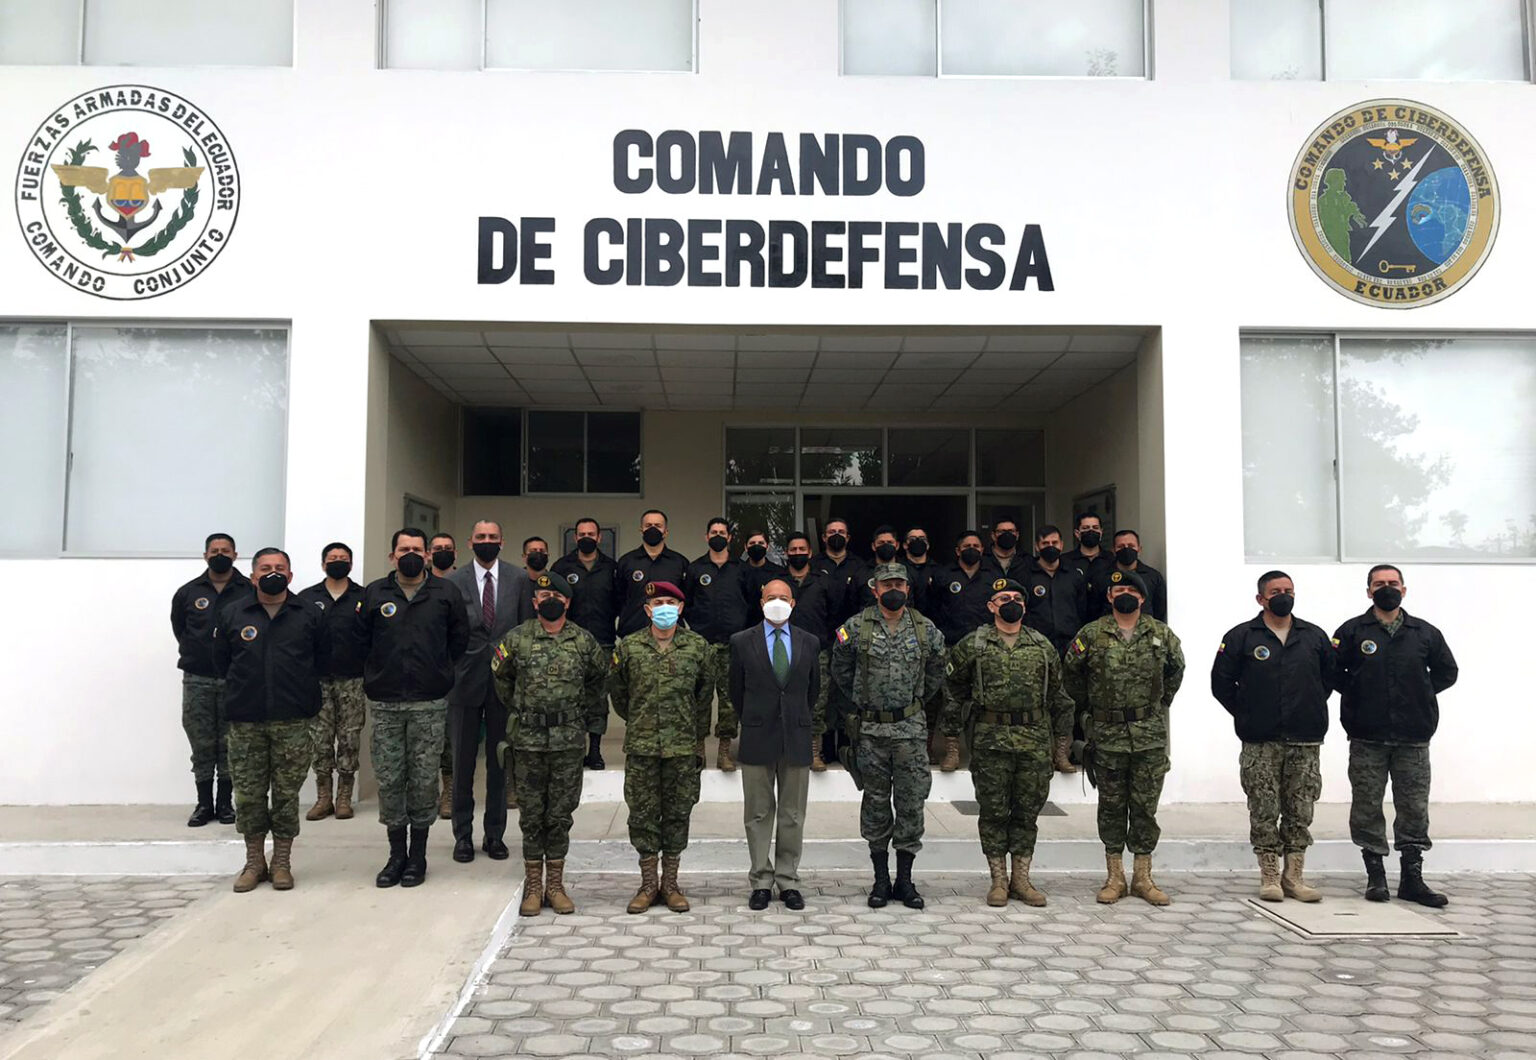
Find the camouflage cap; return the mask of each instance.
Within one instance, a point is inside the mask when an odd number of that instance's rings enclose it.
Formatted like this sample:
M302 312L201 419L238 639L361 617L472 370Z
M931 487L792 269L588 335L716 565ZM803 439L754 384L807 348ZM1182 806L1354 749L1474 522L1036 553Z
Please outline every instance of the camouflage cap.
M1116 569L1110 573L1107 579L1106 594L1116 586L1125 585L1135 589L1144 599L1148 598L1149 594L1146 584L1142 578L1134 572L1123 571Z
M873 569L871 575L871 580L875 582L886 580L895 580L908 581L908 571L902 564L893 562L878 563Z
M673 583L668 581L653 580L647 583L644 590L645 595L649 600L658 596L670 597L681 602L685 600L684 592Z
M1005 592L1014 592L1022 595L1026 595L1026 589L1022 584L1012 578L999 578L992 582L989 594L989 598Z
M540 591L554 591L569 600L572 596L572 587L565 576L559 573L547 572L540 574L532 580L532 590L536 593Z

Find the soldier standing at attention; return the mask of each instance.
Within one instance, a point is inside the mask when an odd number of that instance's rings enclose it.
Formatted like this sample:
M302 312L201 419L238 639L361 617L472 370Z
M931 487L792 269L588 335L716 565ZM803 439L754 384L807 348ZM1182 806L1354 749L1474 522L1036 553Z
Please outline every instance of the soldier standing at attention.
M334 814L339 819L353 818L352 796L359 763L360 737L366 718L366 699L362 685L362 662L355 651L352 633L361 607L365 587L350 579L353 556L349 545L335 541L325 547L321 556L326 578L298 594L298 600L317 609L324 618L331 644L329 663L320 675L321 708L314 720L314 769L317 791L316 801L305 817L312 822ZM332 797L332 771L338 772L334 801Z
M626 722L624 792L629 814L629 838L639 854L641 884L626 910L635 915L662 901L676 913L691 908L677 881L681 852L687 847L690 813L699 799L702 758L697 751L709 728L713 681L710 645L698 634L678 626L685 599L682 589L669 581L646 582L643 612L651 624L617 642L608 687L615 712ZM663 865L660 883L657 877L658 854Z
M436 813L433 775L446 730L447 696L455 679L455 663L467 650L469 631L463 596L447 579L427 576L426 537L420 529L404 528L394 533L390 558L395 570L366 587L356 633L364 662L364 689L375 721L371 741L371 755L379 786L379 816L389 838L390 856L375 880L378 887L417 886L426 879L426 841Z
M731 753L731 743L739 734L738 715L730 694L729 667L731 637L751 623L756 604L746 563L729 555L732 533L725 517L715 517L706 524L707 553L688 565L682 587L690 600L689 628L703 636L710 645L713 662L714 697L719 705L715 733L718 740L717 768L725 772L734 772L737 764Z
M1135 857L1130 893L1154 905L1168 905L1171 899L1152 881L1151 854L1161 833L1155 815L1168 768L1168 708L1181 683L1185 664L1179 640L1167 626L1142 611L1147 589L1137 574L1116 569L1108 574L1107 596L1111 612L1085 626L1073 640L1065 658L1068 692L1078 707L1091 713L1090 752L1098 790L1098 831L1106 851L1107 881L1097 894L1099 903L1114 903L1127 893L1122 857L1127 844Z
M231 801L232 785L227 763L227 720L223 706L224 684L213 665L211 633L218 624L217 613L224 604L249 589L250 581L233 567L237 554L233 537L216 532L205 539L206 571L174 592L171 609L171 623L179 648L178 668L183 671L182 724L190 746L197 801L187 826L202 827L217 817L220 823L234 824L237 818ZM237 590L227 596L222 595L230 588Z
M212 638L216 669L225 677L229 730L229 759L233 776L237 829L246 841L246 865L234 882L234 891L244 894L269 878L275 890L292 890L291 847L299 831L299 794L313 755L313 719L321 707L320 674L326 670L330 639L324 613L287 591L292 576L288 554L277 548L263 548L254 555L252 573L257 590L229 603ZM274 837L270 870L265 860L265 838L269 829Z
M617 586L615 561L600 550L601 528L596 518L582 517L574 525L575 545L571 552L555 561L550 571L566 576L573 593L567 611L569 620L592 633L600 646L611 653L615 639ZM605 769L600 747L602 735L606 732L608 717L606 709L588 733L588 751L583 763L587 769L600 770Z
M559 915L576 911L564 888L563 870L574 813L580 802L586 736L595 713L605 712L604 685L609 669L608 655L591 634L566 618L572 589L563 575L539 572L532 579L532 600L537 615L508 632L494 648L490 665L496 692L506 709L505 743L500 745L518 790L519 818L526 877L520 916L535 916L545 902Z
M1060 656L1049 638L1024 624L1026 587L1014 578L994 579L989 605L995 622L966 636L950 651L946 684L946 720L969 716L973 721L971 773L979 806L978 832L992 879L985 901L992 906L1005 906L1011 896L1032 906L1045 906L1047 897L1030 883L1029 873L1037 836L1039 815L1049 795L1055 737L1072 731L1073 703L1064 690ZM1012 879L1005 859L1012 854Z
M1393 840L1402 861L1397 898L1436 908L1448 905L1448 897L1427 887L1422 878L1423 852L1430 848L1428 807L1431 774L1429 744L1438 726L1438 695L1456 683L1459 668L1439 629L1401 609L1406 586L1399 568L1382 563L1369 570L1367 588L1373 604L1364 614L1346 621L1332 639L1337 653L1336 686L1341 693L1341 721L1350 741L1349 777L1352 791L1350 826L1352 840L1362 851L1368 878L1365 898L1376 902L1389 900L1383 857L1389 853L1382 804L1387 782L1391 781L1395 813Z
M1287 898L1316 902L1322 895L1303 880L1305 850L1312 842L1310 831L1315 802L1321 794L1320 749L1328 728L1328 701L1334 682L1335 655L1325 630L1294 616L1295 588L1290 576L1273 569L1259 576L1257 599L1263 609L1254 619L1230 629L1224 636L1211 670L1211 693L1233 717L1241 744L1240 779L1248 801L1251 840L1261 871L1260 899L1277 902Z
M621 637L646 629L650 601L646 594L648 582L664 581L675 586L682 586L689 561L682 554L667 547L668 523L666 514L658 509L650 509L643 513L641 520L642 545L618 558L614 582L615 606L618 616L617 635Z
M1097 618L1106 613L1108 607L1106 593L1108 573L1115 567L1115 555L1102 547L1102 523L1098 514L1083 512L1076 515L1073 534L1078 546L1062 556L1063 563L1082 574L1087 583L1088 619Z
M907 606L907 576L901 563L878 563L870 580L878 602L837 628L830 669L850 703L850 770L862 784L861 833L870 846L874 880L867 904L882 908L894 896L908 908L923 909L924 902L912 880L912 868L924 832L924 804L933 783L926 754L927 734L924 704L944 683L944 637L932 622ZM893 887L889 874L888 847L894 843L897 854L897 876Z

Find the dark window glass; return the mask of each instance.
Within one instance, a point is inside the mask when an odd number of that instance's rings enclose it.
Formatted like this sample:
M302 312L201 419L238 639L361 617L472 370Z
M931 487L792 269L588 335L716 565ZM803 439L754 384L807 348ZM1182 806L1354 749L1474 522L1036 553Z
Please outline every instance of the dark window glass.
M801 432L801 483L808 485L880 486L882 455L880 428L804 428Z
M464 495L515 496L521 494L521 447L522 413L519 409L470 407L463 410L462 427L463 481L462 486Z
M587 449L588 459L586 492L636 494L640 493L641 471L641 414L637 412L594 412L587 414Z
M1045 482L1044 434L1041 430L1021 429L978 429L976 433L976 446L977 486L1043 486Z
M530 411L528 415L528 488L530 493L584 493L584 412Z
M888 433L890 456L888 486L969 486L970 468L969 431L964 429L892 429Z
M727 485L794 485L795 433L794 428L729 428L726 433L726 463L725 476Z

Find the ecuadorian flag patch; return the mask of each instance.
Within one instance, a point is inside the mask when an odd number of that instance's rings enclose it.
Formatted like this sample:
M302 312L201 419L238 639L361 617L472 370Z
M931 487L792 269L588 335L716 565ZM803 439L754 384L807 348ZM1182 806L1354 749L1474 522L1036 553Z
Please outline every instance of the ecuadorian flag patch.
M849 641L849 635L845 626L840 626L836 632L837 642L845 644Z
M1081 656L1086 653L1086 642L1080 637L1075 637L1072 643L1071 649L1073 654Z
M1331 643L1334 648L1338 648L1340 646L1340 642L1339 638L1331 638Z

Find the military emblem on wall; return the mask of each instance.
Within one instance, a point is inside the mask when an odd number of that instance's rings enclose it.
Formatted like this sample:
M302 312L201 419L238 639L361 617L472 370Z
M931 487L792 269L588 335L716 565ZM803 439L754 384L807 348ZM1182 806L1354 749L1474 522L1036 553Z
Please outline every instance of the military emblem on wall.
M1384 99L1362 102L1327 119L1302 148L1293 164L1288 202L1290 222L1297 243L1315 273L1341 293L1361 303L1389 308L1409 308L1437 301L1459 289L1478 270L1491 249L1499 223L1500 197L1493 170L1477 141L1459 123L1434 108L1408 100Z
M46 118L24 148L16 182L17 214L24 238L39 262L60 280L81 291L112 299L150 298L176 289L206 270L227 244L238 213L240 184L234 156L222 131L201 109L176 94L148 86L124 85L95 89L65 103Z

